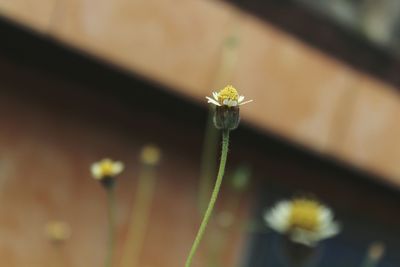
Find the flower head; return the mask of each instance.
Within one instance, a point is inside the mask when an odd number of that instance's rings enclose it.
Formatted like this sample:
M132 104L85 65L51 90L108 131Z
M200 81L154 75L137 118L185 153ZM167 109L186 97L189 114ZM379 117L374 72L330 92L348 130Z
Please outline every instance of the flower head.
M212 92L213 98L207 96L206 98L208 102L217 106L222 106L233 107L243 105L247 103L254 101L252 100L244 101L244 96L238 94L237 90L231 85L228 85L218 92Z
M97 162L93 163L91 166L91 171L93 178L103 183L106 187L110 187L114 184L113 180L115 180L113 178L118 175L122 172L124 168L124 164L122 162L116 161L107 158Z
M237 128L239 124L240 119L239 112L239 106L248 103L253 100L244 101L244 96L238 94L237 90L233 86L229 85L218 92L212 92L213 98L207 96L208 103L210 103L216 106L214 117L214 123L217 129L228 130L232 130Z
M161 151L157 146L149 144L150 145L145 145L142 149L140 156L142 163L148 165L153 166L158 164L160 160L161 156Z
M380 242L374 242L369 246L368 253L368 258L373 261L376 262L380 261L380 259L384 256L386 247L384 243Z
M314 200L303 198L297 198L291 201L281 201L265 214L264 218L269 227L278 232L283 234L287 234L292 241L298 243L309 246L315 246L319 241L336 235L340 230L339 224L333 221L333 215L331 210L327 207Z
M57 242L61 242L67 240L71 235L71 231L70 227L67 223L60 221L51 221L46 224L45 231L48 238L52 241Z
M91 168L91 172L93 176L96 180L101 180L107 177L114 177L121 173L123 171L124 167L123 163L118 161L114 161L110 159L107 158L92 164Z

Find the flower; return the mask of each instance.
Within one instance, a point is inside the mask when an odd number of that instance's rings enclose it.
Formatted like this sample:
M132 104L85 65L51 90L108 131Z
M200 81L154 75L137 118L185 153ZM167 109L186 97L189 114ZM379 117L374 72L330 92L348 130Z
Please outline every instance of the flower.
M208 103L210 103L216 106L214 117L214 124L217 129L228 130L232 130L237 128L239 124L240 119L239 112L239 106L247 103L252 102L252 100L244 101L244 96L238 94L237 90L233 86L229 85L218 92L212 92L213 98L207 96Z
M245 97L243 95L239 95L237 91L232 85L228 85L218 92L213 92L212 94L213 98L206 96L206 98L208 102L217 106L222 106L233 107L243 105L252 102L253 100L244 101Z
M144 164L152 166L156 165L159 163L161 156L161 152L159 148L157 146L149 144L144 146L141 151L140 158L143 164Z
M69 225L67 223L60 221L51 221L46 224L45 231L48 238L52 241L59 242L64 241L70 238L71 234L71 230Z
M369 246L368 251L368 257L371 261L378 262L380 261L383 256L384 256L386 247L384 243L380 242L374 242Z
M112 187L114 183L114 179L113 178L122 172L124 168L124 164L122 162L116 161L107 158L97 162L93 163L91 166L91 171L93 178L101 182L106 187Z
M267 224L274 230L280 233L288 235L291 241L308 246L315 246L319 241L333 236L339 233L340 227L338 223L333 221L333 212L327 207L314 200L303 198L297 198L291 201L281 201L275 205L276 206L266 212L264 218Z

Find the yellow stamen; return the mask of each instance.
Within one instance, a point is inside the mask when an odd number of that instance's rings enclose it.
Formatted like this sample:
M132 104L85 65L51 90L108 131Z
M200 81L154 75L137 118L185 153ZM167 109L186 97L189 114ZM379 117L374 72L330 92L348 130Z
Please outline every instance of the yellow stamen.
M317 231L319 226L319 221L318 216L320 212L320 204L316 201L305 199L296 199L292 202L290 215L289 220L289 224L291 229L298 228L310 231Z
M141 160L144 164L155 165L159 162L161 156L161 152L159 148L157 146L151 145L147 145L142 149L141 154Z
M114 171L114 162L112 160L108 159L105 159L100 162L100 167L102 176L113 176L115 174Z
M67 240L70 236L71 235L71 231L69 225L64 222L55 221L53 222L49 222L46 226L46 233L49 239L53 241L63 241Z
M218 96L220 102L221 102L226 99L233 100L237 101L239 97L237 90L233 87L233 86L229 85L225 87L218 93Z

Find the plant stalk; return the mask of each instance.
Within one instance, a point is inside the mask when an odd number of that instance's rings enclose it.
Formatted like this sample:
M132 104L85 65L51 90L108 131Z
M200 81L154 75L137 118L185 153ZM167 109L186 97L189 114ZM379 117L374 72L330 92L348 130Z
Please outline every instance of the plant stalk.
M217 177L213 191L207 208L204 216L193 244L186 261L185 267L190 267L194 256L202 239L213 210L219 193L223 178L227 159L229 140L229 130L224 130L222 134L222 147L220 163Z

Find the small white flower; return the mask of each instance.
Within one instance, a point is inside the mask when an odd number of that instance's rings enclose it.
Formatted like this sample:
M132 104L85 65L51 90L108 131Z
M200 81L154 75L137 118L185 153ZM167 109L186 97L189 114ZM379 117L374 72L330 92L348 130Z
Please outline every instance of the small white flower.
M109 178L114 177L121 173L122 172L124 168L124 164L121 162L117 161L113 161L110 159L104 159L100 161L92 164L91 167L91 172L93 177L97 180L101 180L105 178Z
M237 91L233 86L229 85L228 85L218 92L213 92L211 97L205 96L208 101L208 102L217 106L221 106L234 107L246 104L252 102L253 100L244 101L244 97L243 95L239 95Z
M330 209L314 200L300 198L289 201L286 200L279 202L271 209L265 213L264 218L269 227L278 232L289 236L292 241L298 243L308 246L314 246L321 240L329 238L339 233L340 227L338 223L333 220L333 215Z

